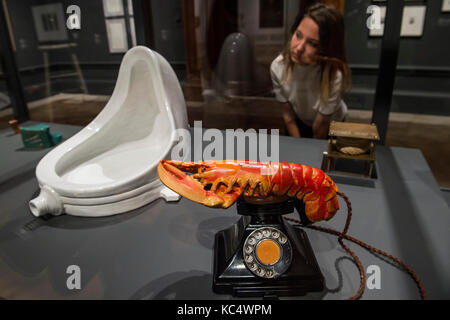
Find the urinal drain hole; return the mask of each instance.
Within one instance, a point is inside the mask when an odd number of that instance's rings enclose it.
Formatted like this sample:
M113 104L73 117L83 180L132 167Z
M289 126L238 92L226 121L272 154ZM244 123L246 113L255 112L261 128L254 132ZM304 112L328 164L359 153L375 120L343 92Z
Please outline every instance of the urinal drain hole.
M33 215L37 216L38 214L38 209L34 203L32 202L30 202L30 210L32 211Z

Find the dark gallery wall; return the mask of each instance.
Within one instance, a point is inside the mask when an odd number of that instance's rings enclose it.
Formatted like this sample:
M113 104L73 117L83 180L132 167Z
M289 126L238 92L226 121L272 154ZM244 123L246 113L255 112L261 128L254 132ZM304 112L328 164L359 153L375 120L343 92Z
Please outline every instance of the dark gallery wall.
M178 63L185 64L184 36L183 32L182 15L181 1L164 1L152 0L151 4L153 19L154 37L155 47L158 48L158 52L168 59L172 65Z
M14 37L17 49L16 54L19 69L21 74L27 100L31 101L45 96L44 60L42 51L38 49L39 44L35 30L32 14L32 6L53 3L61 3L64 9L71 5L78 5L81 10L81 30L67 30L69 42L76 42L78 46L69 50L53 50L49 52L50 70L55 73L72 68L70 53L76 53L90 94L108 94L112 93L119 69L120 63L123 57L124 53L110 53L109 50L102 1L98 0L89 1L83 0L27 0L25 1L8 1L8 8L14 33ZM180 81L183 81L184 69L184 54L183 33L181 19L181 1L151 1L152 8L155 45L154 49L161 53L172 64L179 75ZM52 94L60 92L80 92L79 83L76 78L55 79L52 83ZM136 25L136 29L144 26ZM65 13L65 18L69 17Z
M450 29L450 13L441 13L442 0L405 2L405 5L423 5L427 6L423 35L419 38L401 38L399 52L397 74L391 111L398 112L425 113L443 115L450 115L450 59L450 43L449 39ZM345 11L346 39L349 62L352 66L354 87L351 93L346 98L350 107L360 109L372 109L377 78L377 69L381 47L381 38L369 37L369 31L365 26L368 15L364 15L368 6L373 4L382 5L382 2L374 2L370 0L359 0L357 1L345 1Z

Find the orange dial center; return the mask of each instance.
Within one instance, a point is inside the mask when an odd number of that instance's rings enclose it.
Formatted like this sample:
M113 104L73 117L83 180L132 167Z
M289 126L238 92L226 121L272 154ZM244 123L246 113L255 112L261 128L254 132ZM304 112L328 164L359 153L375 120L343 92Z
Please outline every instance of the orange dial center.
M277 243L276 243L272 240L264 240L259 243L259 244L256 249L256 255L260 262L266 265L270 265L274 264L279 260L280 256L280 248Z

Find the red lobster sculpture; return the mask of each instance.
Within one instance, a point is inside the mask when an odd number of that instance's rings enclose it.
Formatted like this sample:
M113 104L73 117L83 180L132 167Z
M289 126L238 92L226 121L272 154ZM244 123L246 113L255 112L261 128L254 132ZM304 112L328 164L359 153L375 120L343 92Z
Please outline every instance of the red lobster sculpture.
M301 164L278 162L267 162L232 160L217 161L187 162L162 160L158 167L158 173L161 181L171 189L186 198L210 207L228 208L242 195L247 202L268 203L281 202L294 197L305 202L305 212L308 219L312 222L331 219L339 208L337 196L338 188L328 175L321 170Z

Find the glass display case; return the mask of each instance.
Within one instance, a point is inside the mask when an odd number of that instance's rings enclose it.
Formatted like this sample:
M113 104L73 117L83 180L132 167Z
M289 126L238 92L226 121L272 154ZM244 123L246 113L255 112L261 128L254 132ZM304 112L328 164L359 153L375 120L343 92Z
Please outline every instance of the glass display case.
M304 295L311 299L342 299L360 288L355 296L370 299L415 299L426 296L419 280L400 262L398 270L372 253L374 248L354 239L362 238L410 263L423 279L430 297L440 299L449 294L448 253L450 215L446 215L450 191L450 42L450 1L319 0L0 0L0 202L5 208L0 217L0 298L163 299L222 299L221 294L266 297ZM346 255L337 245L336 238L350 256L342 241L348 241L366 266L382 268L383 288L365 286L362 265L357 263L360 277L345 265L345 277L335 275ZM348 174L335 168L339 158L366 161L362 174ZM81 283L70 285L66 277L79 266L84 274ZM291 285L307 272L315 277L309 285ZM269 282L281 276L281 288ZM347 233L353 210L352 237ZM251 277L253 288L241 287ZM229 210L227 218L215 207ZM220 162L229 158L242 162ZM356 173L354 162L347 162Z

